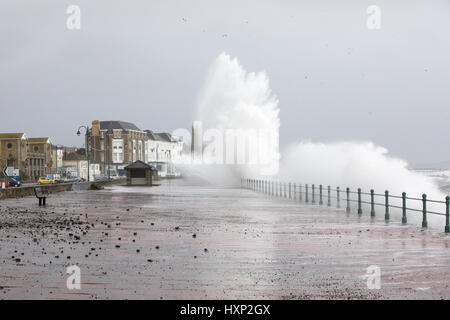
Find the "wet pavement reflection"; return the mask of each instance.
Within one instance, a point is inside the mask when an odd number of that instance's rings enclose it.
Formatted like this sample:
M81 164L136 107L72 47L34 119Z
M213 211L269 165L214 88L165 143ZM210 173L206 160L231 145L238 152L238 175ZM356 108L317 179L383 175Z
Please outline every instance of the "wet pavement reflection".
M341 210L302 204L292 200L275 199L245 189L200 185L181 180L165 181L158 188L115 186L96 191L71 191L52 195L45 208L39 207L35 198L9 199L0 201L0 299L293 299L450 299L450 269L449 236L437 230L422 230L412 225L406 226L393 222L386 224L379 219L372 220L368 215L348 214ZM81 290L69 290L66 285L67 278L66 267L77 264L81 271ZM379 266L381 273L381 289L368 289L367 284L367 266Z

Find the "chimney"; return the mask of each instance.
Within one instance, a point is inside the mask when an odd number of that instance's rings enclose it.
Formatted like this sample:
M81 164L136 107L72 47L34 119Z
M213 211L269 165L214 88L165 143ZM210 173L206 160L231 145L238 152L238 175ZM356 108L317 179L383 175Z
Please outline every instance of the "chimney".
M98 120L93 120L92 123L92 134L95 135L99 135L100 133L100 121Z

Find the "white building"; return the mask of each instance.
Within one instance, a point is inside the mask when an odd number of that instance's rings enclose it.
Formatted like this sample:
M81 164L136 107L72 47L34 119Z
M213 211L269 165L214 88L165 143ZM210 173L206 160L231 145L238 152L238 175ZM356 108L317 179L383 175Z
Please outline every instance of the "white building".
M181 157L184 142L168 133L155 133L150 130L146 130L148 139L145 143L145 150L147 151L145 157L145 162L157 168L158 173L161 177L172 176L177 176L179 175L173 163Z

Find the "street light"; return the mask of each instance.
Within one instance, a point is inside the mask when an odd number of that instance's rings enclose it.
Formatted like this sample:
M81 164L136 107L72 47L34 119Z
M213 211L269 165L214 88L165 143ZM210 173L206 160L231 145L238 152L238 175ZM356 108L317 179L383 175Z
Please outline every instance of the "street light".
M83 128L85 129L86 143L87 160L88 164L87 175L87 181L90 182L90 151L89 153L90 145L90 130L88 126L80 126L78 129L76 134L79 136L81 135L80 129Z

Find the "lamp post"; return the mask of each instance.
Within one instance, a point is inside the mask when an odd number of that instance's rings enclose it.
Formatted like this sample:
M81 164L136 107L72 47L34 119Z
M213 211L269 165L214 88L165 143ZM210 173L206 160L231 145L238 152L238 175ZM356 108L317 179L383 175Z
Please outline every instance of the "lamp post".
M91 134L90 130L88 126L80 126L77 131L77 135L80 136L81 132L80 133L80 129L84 128L86 133L85 132L86 142L86 149L88 166L87 173L87 181L90 182L90 150L89 152L90 146L90 134Z

